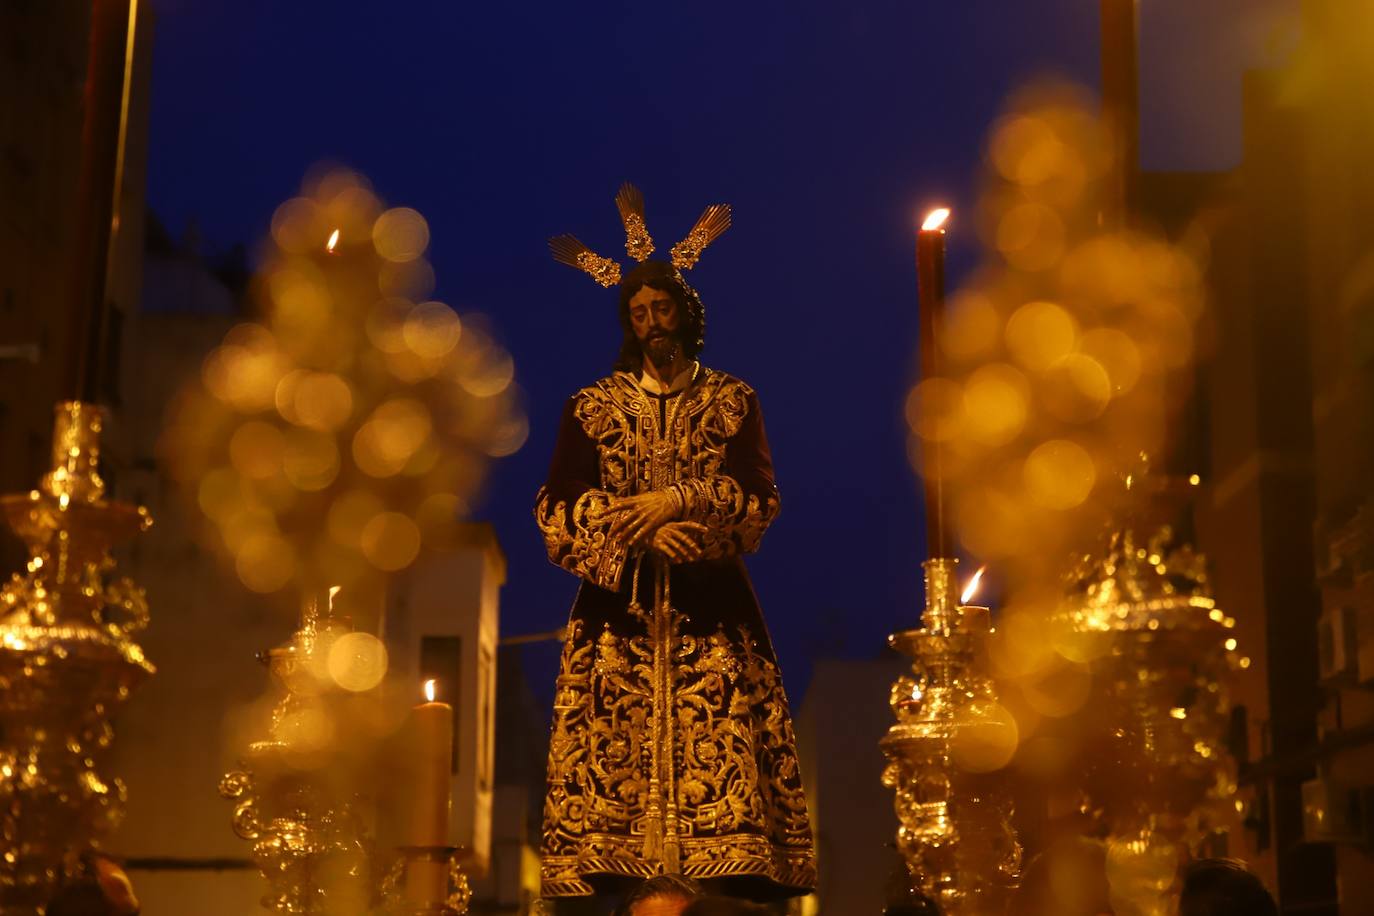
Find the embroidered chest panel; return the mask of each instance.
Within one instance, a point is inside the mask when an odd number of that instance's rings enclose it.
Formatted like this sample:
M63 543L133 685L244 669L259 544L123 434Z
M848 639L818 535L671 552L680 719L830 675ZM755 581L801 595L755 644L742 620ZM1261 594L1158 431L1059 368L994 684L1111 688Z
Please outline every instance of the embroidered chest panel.
M728 441L737 433L746 414L752 390L746 383L726 374L703 368L697 381L683 392L667 399L666 409L661 411L658 398L645 394L628 374L618 373L578 392L574 413L586 434L597 444L602 487L614 495L627 495L660 488L676 481L720 474Z

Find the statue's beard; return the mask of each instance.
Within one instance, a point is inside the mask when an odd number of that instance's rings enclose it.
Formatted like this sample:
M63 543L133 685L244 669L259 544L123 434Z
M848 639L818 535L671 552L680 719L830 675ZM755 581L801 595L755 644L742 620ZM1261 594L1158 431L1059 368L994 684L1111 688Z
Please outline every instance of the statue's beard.
M645 357L658 369L665 369L681 356L681 343L673 334L666 335L651 337L643 343L642 350Z

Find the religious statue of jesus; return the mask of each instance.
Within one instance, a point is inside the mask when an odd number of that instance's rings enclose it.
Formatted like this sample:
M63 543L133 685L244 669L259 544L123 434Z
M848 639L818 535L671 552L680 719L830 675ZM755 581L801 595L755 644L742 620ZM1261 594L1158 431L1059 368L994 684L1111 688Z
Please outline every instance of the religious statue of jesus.
M655 247L645 227L642 195L626 184L615 198L627 233L626 251L640 263L622 277L620 266L565 234L550 241L556 259L591 274L603 287L617 287L623 343L612 373L573 395L564 410L547 482L537 496L536 516L552 561L582 579L570 616L556 685L542 845L542 889L547 899L617 892L630 882L659 874L682 874L722 893L764 899L806 894L815 884L814 852L790 715L774 653L742 556L755 550L780 506L758 398L749 384L699 363L705 327L703 301L682 275L730 224L729 206L711 205L667 261L647 260Z

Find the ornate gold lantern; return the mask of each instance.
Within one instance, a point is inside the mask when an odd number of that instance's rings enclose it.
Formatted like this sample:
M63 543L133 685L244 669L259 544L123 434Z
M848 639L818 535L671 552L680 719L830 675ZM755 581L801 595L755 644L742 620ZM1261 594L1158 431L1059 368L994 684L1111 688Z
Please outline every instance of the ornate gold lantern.
M1071 597L1064 615L1073 635L1068 642L1088 665L1097 688L1089 718L1096 725L1086 744L1081 779L1085 809L1107 836L1107 874L1115 911L1133 916L1163 916L1174 911L1171 890L1181 854L1234 817L1235 767L1225 744L1230 707L1227 686L1232 665L1249 664L1237 656L1232 621L1213 601L1207 579L1205 558L1179 537L1171 525L1129 525L1110 532L1099 552L1083 557L1071 579Z

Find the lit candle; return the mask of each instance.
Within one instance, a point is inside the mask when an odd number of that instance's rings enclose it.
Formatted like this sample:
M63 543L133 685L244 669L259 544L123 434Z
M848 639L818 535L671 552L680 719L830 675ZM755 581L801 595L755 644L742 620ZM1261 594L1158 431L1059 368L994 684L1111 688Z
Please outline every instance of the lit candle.
M422 848L446 847L450 844L449 830L451 791L451 761L453 745L453 710L451 704L435 701L435 680L429 679L424 686L426 701L413 707L408 723L407 762L411 775L411 803L404 845ZM405 886L407 900L442 903L447 893L447 861L436 849L434 859L421 854L411 859L407 867Z
M950 214L949 208L938 208L927 214L917 235L917 260L920 331L921 378L932 379L940 376L938 337L941 328L944 293L945 224ZM931 557L948 557L949 535L944 512L942 486L943 471L941 449L938 443L926 442L924 477L927 549Z
M979 568L971 578L961 594L960 599L960 605L966 605L976 595L980 587L983 575L987 567L984 565Z
M979 568L972 577L961 594L959 602L960 626L962 630L973 632L986 632L990 627L990 612L987 606L968 604L973 600L979 589L983 575L987 567L984 565Z

